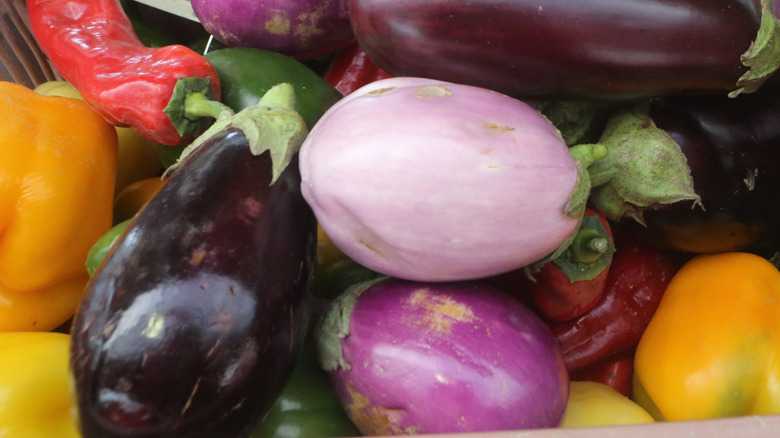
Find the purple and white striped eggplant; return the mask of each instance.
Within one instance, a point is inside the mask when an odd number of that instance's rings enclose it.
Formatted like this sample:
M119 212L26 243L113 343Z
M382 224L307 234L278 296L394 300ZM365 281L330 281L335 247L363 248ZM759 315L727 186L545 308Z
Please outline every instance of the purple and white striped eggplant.
M315 213L322 228L343 252L368 268L387 275L418 281L449 281L481 278L517 269L546 257L561 247L576 228L590 187L580 164L552 124L529 105L505 95L482 88L420 78L397 78L380 80L355 91L330 108L312 130L299 151L303 195Z
M321 363L327 371L348 414L363 435L384 435L474 432L555 427L560 423L567 402L569 378L558 346L547 327L536 314L516 300L481 282L423 283L385 277L378 280L360 283L349 289L335 301L318 329L318 338Z

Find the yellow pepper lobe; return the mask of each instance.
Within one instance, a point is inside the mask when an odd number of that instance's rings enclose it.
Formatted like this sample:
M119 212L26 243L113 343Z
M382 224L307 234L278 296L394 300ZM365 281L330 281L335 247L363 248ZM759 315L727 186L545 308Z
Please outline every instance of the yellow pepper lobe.
M694 257L678 272L669 285L656 313L641 340L635 356L635 383L643 389L642 403L656 407L644 406L649 412L657 408L657 414L669 421L704 419L749 415L780 414L780 271L767 260L752 254L733 252Z
M111 227L117 148L117 131L85 103L78 99L56 96L43 96L23 86L7 82L0 82L0 147L0 278L0 331L51 330L66 321L74 313L88 278L84 264L91 245Z

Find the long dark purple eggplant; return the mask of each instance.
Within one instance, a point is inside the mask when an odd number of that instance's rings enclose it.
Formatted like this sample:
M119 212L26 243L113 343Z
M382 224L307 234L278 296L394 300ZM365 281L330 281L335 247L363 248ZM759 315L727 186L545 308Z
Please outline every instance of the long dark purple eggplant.
M350 0L349 5L354 33L361 47L377 65L394 76L420 76L489 88L523 99L605 99L634 98L683 93L726 93L754 90L777 66L778 31L771 0L444 0Z
M71 363L81 431L84 438L99 437L244 437L273 404L296 362L303 344L309 318L309 296L316 249L316 221L301 194L296 154L288 155L290 162L273 182L271 153L252 154L245 133L230 126L214 134L184 159L158 194L136 216L89 283L86 296L77 313L72 330Z
M619 225L628 228L656 245L677 250L700 253L731 251L737 250L772 253L780 242L780 133L780 87L775 79L754 93L742 95L736 98L699 96L654 99L646 106L641 128L626 135L626 145L636 141L635 150L639 156L646 151L649 144L637 134L643 130L654 130L670 140L684 155L698 200L640 206L638 214L632 213L630 207L622 210L640 218L645 226L637 226L635 221L628 219L620 221ZM618 212L622 207L614 208L608 205L616 200L604 195L604 188L593 191L592 199L602 211ZM626 118L619 116L612 120L616 125ZM621 213L610 218L621 220Z

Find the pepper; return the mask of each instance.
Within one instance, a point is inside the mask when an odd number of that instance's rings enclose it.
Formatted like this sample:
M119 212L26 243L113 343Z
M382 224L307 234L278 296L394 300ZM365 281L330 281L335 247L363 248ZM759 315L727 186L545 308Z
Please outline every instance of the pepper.
M158 176L156 177L146 178L135 182L129 185L116 195L114 200L113 215L113 222L115 225L131 218L160 190L167 180L167 178L162 178Z
M162 174L162 164L157 152L158 144L151 141L142 136L138 131L131 127L116 127L118 142L117 171L115 187L115 195L119 194L124 188L136 181ZM81 95L75 87L66 81L56 80L46 82L35 87L34 91L46 95L53 95L83 99Z
M216 73L211 65L203 56L182 45L172 45L159 48L146 47L138 37L118 0L26 0L32 31L42 49L62 77L78 89L86 101L111 123L118 126L132 126L146 138L165 145L173 145L204 130L211 122L211 118L185 113L184 103L188 94L198 93L217 100L220 96L220 84Z
M351 436L360 436L359 432L347 415L329 380L328 374L319 365L313 344L306 344L290 377L279 397L261 422L255 427L250 436L252 438L346 437Z
M117 150L117 135L115 129L83 101L59 96L44 96L18 84L0 82L0 113L5 115L0 121L0 144L3 148L0 163L0 303L0 331L46 331L54 329L73 315L88 279L84 264L90 245L111 227L111 221Z
M349 94L362 86L375 81L391 77L392 76L380 68L371 60L358 44L356 41L346 47L336 52L323 75L323 78L337 89L344 95Z
M64 333L48 332L15 332L0 334L0 436L19 438L40 438L44 437L79 438L75 423L70 415L68 384L68 352L70 336Z
M594 364L570 373L570 378L575 381L591 381L601 383L608 386L624 396L629 398L633 397L634 354L634 350L631 350L618 356L605 359Z
M636 351L635 366L636 400L659 419L670 421L705 419L747 415L763 415L780 413L780 295L780 272L771 262L757 255L739 252L696 256L683 266L671 281L657 310L641 339Z
M531 273L525 284L538 312L549 321L566 321L585 314L597 304L603 293L615 249L611 228L606 218L598 212L587 209L582 219L582 223L572 243L562 255L544 263L539 268L530 268Z
M636 348L641 336L654 313L668 284L679 267L675 259L663 251L629 240L619 239L616 235L616 248L602 297L593 309L578 318L571 320L548 324L558 341L568 370L573 372L603 360L623 354Z
M570 393L566 411L560 427L569 428L590 427L653 423L654 419L649 413L636 403L603 383L587 381L571 381L570 386Z

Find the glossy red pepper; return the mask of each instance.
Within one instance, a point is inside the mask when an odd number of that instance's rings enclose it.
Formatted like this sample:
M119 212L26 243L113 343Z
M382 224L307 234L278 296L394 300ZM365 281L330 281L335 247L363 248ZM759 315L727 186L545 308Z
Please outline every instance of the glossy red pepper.
M323 75L324 79L345 95L349 94L362 86L377 80L391 77L392 76L378 67L366 54L357 43L353 43L336 53L324 74Z
M656 310L667 285L681 263L670 254L645 245L640 245L630 240L623 241L616 236L616 251L613 258L603 295L595 307L581 317L567 321L548 324L558 341L568 369L571 372L635 349L643 332Z
M211 120L202 119L194 122L183 116L183 101L187 91L179 95L181 101L174 99L169 111L174 122L166 112L180 78L195 78L183 83L211 98L219 99L220 89L217 75L210 63L201 55L182 45L173 45L160 48L147 48L138 37L118 0L26 0L32 30L38 43L59 73L79 90L86 101L111 123L118 126L132 126L147 138L162 144L171 145L181 142L183 136L198 135Z
M542 265L540 269L526 282L537 311L549 321L565 321L587 313L598 303L604 291L610 266L615 249L614 242L609 223L603 215L592 210L587 210L584 215L582 225L574 241L563 255Z
M633 394L634 356L634 350L619 356L602 361L569 374L572 381L591 381L601 383L606 385L617 391L626 397L631 398Z

